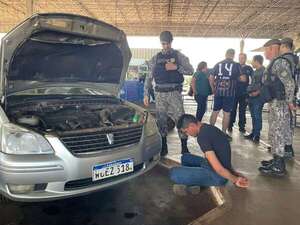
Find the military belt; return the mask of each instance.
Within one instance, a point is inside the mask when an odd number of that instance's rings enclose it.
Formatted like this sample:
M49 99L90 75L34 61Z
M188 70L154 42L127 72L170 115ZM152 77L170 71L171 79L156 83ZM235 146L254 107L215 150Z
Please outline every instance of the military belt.
M169 87L162 87L156 86L155 89L156 92L168 92L177 91L182 92L182 86L180 85L181 86Z

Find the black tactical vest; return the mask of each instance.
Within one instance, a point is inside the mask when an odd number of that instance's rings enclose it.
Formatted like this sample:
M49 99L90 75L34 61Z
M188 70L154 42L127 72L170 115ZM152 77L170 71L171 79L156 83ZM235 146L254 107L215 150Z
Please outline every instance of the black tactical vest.
M278 100L285 100L286 98L285 88L283 83L281 81L277 75L272 73L272 68L274 64L275 61L283 57L277 57L271 62L266 71L266 78L263 84L262 93L263 97L266 99L265 102L268 102L275 99Z
M184 75L177 71L178 70L172 71L168 71L165 69L165 65L167 62L171 62L177 64L178 67L178 58L177 51L171 51L163 55L163 53L162 52L158 53L156 60L156 63L154 67L153 74L154 79L156 84L162 84L175 83L182 84L184 80Z

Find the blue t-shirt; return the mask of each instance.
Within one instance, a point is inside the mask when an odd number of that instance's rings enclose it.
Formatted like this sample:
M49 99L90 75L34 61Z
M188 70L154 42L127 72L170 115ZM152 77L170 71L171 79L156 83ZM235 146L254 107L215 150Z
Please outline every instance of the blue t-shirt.
M239 96L246 95L247 93L247 88L249 85L250 77L254 76L253 75L253 70L251 66L247 65L242 65L241 67L241 71L243 75L246 75L247 79L247 81L246 82L242 82L238 80L237 83L237 88L236 95Z
M215 81L216 91L215 96L235 96L236 89L236 85L239 77L240 77L242 73L240 64L233 61L233 60L226 59L216 64L213 70L213 76L215 77Z

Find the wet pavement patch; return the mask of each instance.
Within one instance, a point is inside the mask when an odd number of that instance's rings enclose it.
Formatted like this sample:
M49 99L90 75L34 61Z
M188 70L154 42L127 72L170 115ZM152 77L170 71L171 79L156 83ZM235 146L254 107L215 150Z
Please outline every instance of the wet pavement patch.
M121 225L183 225L188 224L217 207L209 191L204 191L197 195L191 195L180 197L174 195L172 188L172 184L168 176L169 170L161 166L158 166L144 175L125 183L111 189L81 197L52 202L34 203L14 203L0 206L0 225L65 225Z

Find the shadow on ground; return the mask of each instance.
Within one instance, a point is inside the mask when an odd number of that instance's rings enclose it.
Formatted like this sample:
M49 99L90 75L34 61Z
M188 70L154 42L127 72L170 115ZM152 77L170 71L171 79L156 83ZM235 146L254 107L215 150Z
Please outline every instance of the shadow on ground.
M86 196L70 199L52 202L36 203L14 203L4 206L0 206L0 225L122 225L183 225L188 224L208 212L216 206L208 191L204 191L197 195L182 197L175 196L172 191L172 184L168 177L168 169L161 166L156 166L153 170L142 176L120 186L107 190Z

